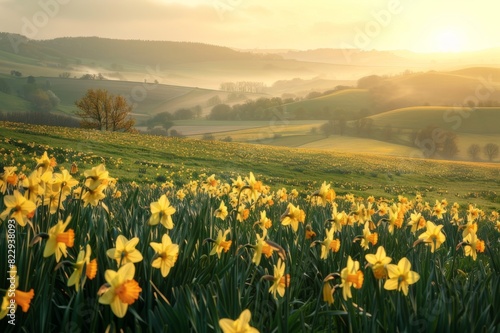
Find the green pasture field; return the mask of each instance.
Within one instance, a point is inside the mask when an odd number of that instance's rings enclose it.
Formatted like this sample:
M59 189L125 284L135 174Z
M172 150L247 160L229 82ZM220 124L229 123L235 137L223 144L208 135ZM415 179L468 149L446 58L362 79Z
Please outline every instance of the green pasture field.
M457 133L490 134L499 134L500 112L500 108L496 107L480 107L476 108L462 107L419 106L393 110L368 117L374 120L374 126L382 128L389 125L396 129L406 129L419 130L424 129L429 126L439 127L445 130L451 130Z
M63 155L67 168L74 162L83 164L104 160L115 176L124 181L137 181L152 183L164 177L186 181L192 174L215 173L229 177L237 173L254 172L274 186L293 186L310 189L314 188L320 182L329 180L340 193L368 193L377 197L420 192L432 201L445 194L451 200L466 204L473 198L476 203L490 207L497 207L500 200L496 193L500 180L500 169L497 163L482 163L439 161L411 158L414 154L403 157L388 156L373 154L357 154L353 145L353 152L326 151L312 147L298 148L265 145L152 136L121 133L115 133L20 124L0 123L1 133L0 149L4 156L3 165L22 165L19 159L40 152L45 146ZM285 136L276 139L293 141ZM254 135L262 129L252 129ZM144 174L139 173L139 169L146 169ZM30 148L29 144L34 144L36 148ZM78 157L77 151L84 155ZM296 126L311 126L305 124Z
M373 110L373 103L368 91L363 89L347 89L324 96L308 100L306 100L290 103L285 105L285 111L287 112L300 114L301 111L321 111L327 109L334 113L336 117L344 117L347 119L357 116L360 111L364 110L370 114Z

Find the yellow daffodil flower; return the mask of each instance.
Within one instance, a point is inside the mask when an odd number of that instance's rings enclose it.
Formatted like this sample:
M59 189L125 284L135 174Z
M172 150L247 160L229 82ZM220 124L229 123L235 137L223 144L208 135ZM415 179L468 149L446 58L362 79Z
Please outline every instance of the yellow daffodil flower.
M371 232L369 228L370 222L366 222L364 226L363 232L363 236L361 239L361 247L366 250L369 249L369 245L371 242L372 246L373 246L377 244L378 240L378 235L376 232L372 233Z
M178 258L179 248L178 244L173 244L168 234L164 234L162 237L162 243L151 242L150 245L156 253L157 258L152 261L152 267L160 269L163 277L165 277L169 274L170 270L175 264Z
M294 232L298 231L298 224L299 222L304 223L305 219L305 212L299 208L299 206L295 207L292 203L289 203L286 210L281 217L281 222L283 226L291 225Z
M77 256L76 262L73 266L74 270L68 280L68 287L75 286L76 291L80 291L80 282L83 272L83 268L85 268L85 276L91 280L94 279L97 273L97 259L90 260L90 256L92 252L90 245L87 244L86 250L81 250L78 254L78 258Z
M314 192L312 195L312 203L318 205L324 206L328 203L332 203L335 198L336 198L336 194L334 190L330 188L332 184L326 184L326 182L323 182L321 186L319 191Z
M210 255L215 255L216 253L220 259L220 257L223 250L225 251L223 252L228 252L232 243L232 241L230 240L226 240L227 235L230 233L230 229L226 229L223 234L222 230L219 230L217 239L213 242L215 243L213 248L210 253Z
M442 232L443 225L436 225L432 222L427 220L426 225L426 231L419 236L419 240L421 240L431 246L431 251L432 253L441 246L441 244L445 241L446 237L445 236Z
M437 217L439 219L443 219L443 214L447 212L446 211L444 207L442 205L437 199L434 207L432 211L433 211L432 215Z
M109 173L103 164L101 164L96 167L94 167L90 170L85 170L84 175L86 179L85 182L85 186L90 189L93 190L100 186L108 187L108 185L113 179L109 177Z
M242 204L238 209L237 215L237 219L239 222L243 222L244 221L249 217L250 211L249 209L245 207L246 206Z
M465 256L471 256L473 260L477 260L477 253L480 252L480 253L484 252L485 248L485 244L483 240L478 239L476 234L475 232L471 232L462 240L466 243L465 244L464 248Z
M409 260L404 256L398 263L397 265L391 264L387 265L388 274L389 278L384 285L384 289L389 290L395 290L402 291L405 296L408 295L409 285L417 282L420 278L419 274L411 270L411 264Z
M14 167L4 167L4 171L1 176L0 179L0 193L5 194L7 187L9 184L13 186L17 184L18 178L18 177L15 172L17 171L17 167L13 166Z
M359 268L359 261L353 261L349 255L347 262L347 267L343 268L340 274L342 281L341 287L342 287L344 301L348 299L348 298L352 298L351 287L352 285L357 289L361 288L363 284L364 278L363 272Z
M333 225L332 226L328 231L326 236L323 242L321 242L321 254L320 258L324 260L326 260L330 249L333 252L338 252L340 248L340 240L338 239L334 239L334 237L335 229Z
M246 309L240 315L238 319L234 320L229 319L225 318L219 320L219 325L223 332L224 333L260 333L256 328L251 327L249 323L251 319L251 314L250 310Z
M49 238L46 243L43 255L44 257L48 257L54 254L56 258L56 262L60 262L61 256L67 257L67 247L73 247L75 235L73 229L68 229L66 232L65 230L71 220L71 216L68 216L65 222L59 220L58 223L49 230L48 235Z
M30 200L36 204L38 196L44 192L42 185L41 175L39 171L35 170L27 177L22 180L22 186L25 190L24 195L26 199Z
M15 219L20 226L24 227L29 220L33 217L36 209L36 205L32 201L25 198L18 190L14 190L13 195L6 195L4 198L4 203L6 208L0 215L0 220L4 220L8 217Z
M424 217L422 217L421 213L419 213L415 212L411 214L409 224L408 222L408 226L411 226L411 232L414 233L418 230L419 230L425 227L426 223L426 221Z
M2 301L0 308L0 320L5 317L9 313L13 313L17 310L17 306L20 306L23 312L27 312L29 309L31 301L34 296L34 291L32 288L29 292L25 292L18 289L19 281L19 277L17 274L17 267L13 266L9 272L8 270L9 275L8 279L9 285L13 283L15 287L13 290L9 288L7 292ZM12 278L15 281L11 281Z
M259 226L262 230L267 229L268 229L272 226L272 222L267 216L267 215L266 211L261 211L260 214L260 220L255 223L254 225L259 225Z
M72 188L79 184L78 180L74 179L68 171L69 170L62 170L61 173L54 173L53 175L54 177L53 184L59 186L60 189L64 194L69 195Z
M249 177L245 178L247 184L243 187L250 191L249 198L251 202L252 202L256 201L261 194L263 187L262 182L256 180L252 172L250 172Z
M74 270L72 274L68 280L67 285L69 287L74 285L77 292L79 291L80 287L80 283L81 277L83 273L83 269L85 268L85 276L91 280L96 276L97 270L97 259L90 260L91 252L91 247L87 243L86 250L81 250L78 255L76 262L74 265Z
M116 240L116 247L111 249L107 250L106 254L111 258L116 260L118 265L122 266L128 263L133 263L140 262L143 258L142 254L135 248L139 241L139 237L135 237L129 240L123 235L119 235Z
M285 275L285 263L279 258L277 265L274 265L274 274L273 283L269 289L269 292L272 293L274 298L277 299L276 292L282 297L284 296L286 287L288 287L290 283L290 275L288 274Z
M365 254L365 258L371 267L373 272L376 279L381 279L387 277L387 271L386 267L392 260L391 258L386 256L385 250L383 246L378 246L376 254Z
M139 295L142 290L138 283L134 279L135 271L135 267L133 263L127 263L117 271L110 270L106 270L105 274L105 278L109 286L99 298L99 303L110 305L111 309L116 316L120 318L124 317L127 311L129 305L133 304L139 297Z
M343 226L347 224L347 215L344 211L340 212L338 212L336 203L333 203L332 212L331 222L333 223L332 226L333 227L335 232L340 231L341 231Z
M42 173L44 173L47 171L53 172L53 167L57 165L57 163L54 157L50 158L48 156L47 152L45 151L41 158L36 158L37 166L36 164L36 169L41 169Z
M100 201L106 197L104 193L104 191L107 187L107 185L101 185L94 188L87 188L84 192L81 198L81 199L84 203L84 207L85 207L90 204L90 205L94 207L98 205Z
M175 208L171 206L169 201L165 194L160 197L160 199L156 202L150 203L151 214L152 212L149 222L150 225L156 225L160 222L164 227L168 229L172 229L174 225L172 218L172 215L176 212Z
M227 217L228 213L227 207L225 205L224 201L221 201L219 208L214 212L215 217L220 219L223 220Z

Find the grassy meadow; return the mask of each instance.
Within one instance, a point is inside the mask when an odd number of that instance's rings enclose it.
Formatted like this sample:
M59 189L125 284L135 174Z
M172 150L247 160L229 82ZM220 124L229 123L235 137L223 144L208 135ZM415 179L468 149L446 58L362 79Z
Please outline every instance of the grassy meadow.
M1 332L80 332L153 332L166 331L221 332L221 328L247 324L261 332L418 332L429 331L452 332L459 330L495 332L500 328L499 302L500 284L500 232L498 187L499 171L497 165L427 161L211 141L146 136L2 123L0 142L2 173L0 187L0 215L1 253L16 255L0 262L0 280L17 276L15 296L8 296L10 287L2 285ZM18 310L10 313L11 298Z

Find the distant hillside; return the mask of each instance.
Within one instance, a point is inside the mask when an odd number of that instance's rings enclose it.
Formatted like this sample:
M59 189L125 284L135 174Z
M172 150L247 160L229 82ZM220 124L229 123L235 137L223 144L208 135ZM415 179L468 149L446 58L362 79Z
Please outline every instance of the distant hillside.
M390 51L375 51L377 50L366 51L354 49L339 49L321 48L323 49L303 50L292 50L275 53L285 58L305 61L331 63L339 64L358 65L362 64L377 65L385 64L396 65L401 65L415 67L418 63L410 63L405 57L397 55Z
M297 119L327 119L343 117L347 119L355 119L361 116L365 116L374 112L373 105L369 92L364 89L347 89L332 93L328 95L296 102L285 104L285 110Z
M88 89L106 89L112 94L125 96L133 107L133 115L139 122L161 112L173 113L182 108L190 108L197 107L202 115L207 113L213 105L211 101L216 100L231 104L237 103L249 99L265 96L264 94L250 93L243 94L230 98L231 93L222 91L189 87L167 85L150 82L135 82L104 80L87 80L70 78L48 77L34 77L35 81L38 86L51 91L61 100L55 113L61 113L73 115L76 110L75 101L83 97ZM0 93L0 111L6 112L21 111L31 111L31 103L24 98L23 92L27 84L27 78L18 78L0 75L0 80L9 86L10 94Z
M441 107L412 107L394 110L368 117L373 120L373 125L381 128L389 125L394 129L401 129L420 130L430 126L434 126L460 133L485 134L500 134L500 107L463 108Z
M160 41L121 40L93 37L82 37L60 38L49 40L31 40L23 36L5 33L0 33L0 72L8 73L12 70L18 70L25 75L44 76L57 76L65 71L78 77L84 74L103 74L107 79L139 81L156 79L165 84L201 87L217 89L223 81L258 81L270 86L274 81L298 78L309 79L324 75L336 80L354 80L360 76L373 71L372 67L339 65L286 59L274 54L261 54L238 51L225 47L199 43Z

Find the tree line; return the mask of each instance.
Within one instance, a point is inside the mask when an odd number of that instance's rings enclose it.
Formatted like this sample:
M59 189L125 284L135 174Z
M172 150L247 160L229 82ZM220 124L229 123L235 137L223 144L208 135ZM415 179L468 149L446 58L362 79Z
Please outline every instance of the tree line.
M50 89L51 85L49 80L46 80L44 84L39 84L34 76L29 76L26 78L26 82L21 88L14 93L6 80L0 78L0 92L7 94L15 94L19 97L30 102L32 111L37 112L45 112L47 113L56 109L60 102L59 97ZM18 77L22 75L19 71L11 70L11 75Z
M265 86L263 82L240 81L238 82L224 82L220 84L220 90L230 92L256 93L260 93L264 92L265 88Z
M248 100L241 104L236 104L232 106L223 103L217 105L212 108L207 118L211 120L269 120L273 118L277 112L284 112L284 104L293 102L293 99L283 99L279 97L265 98L263 97L256 100Z

